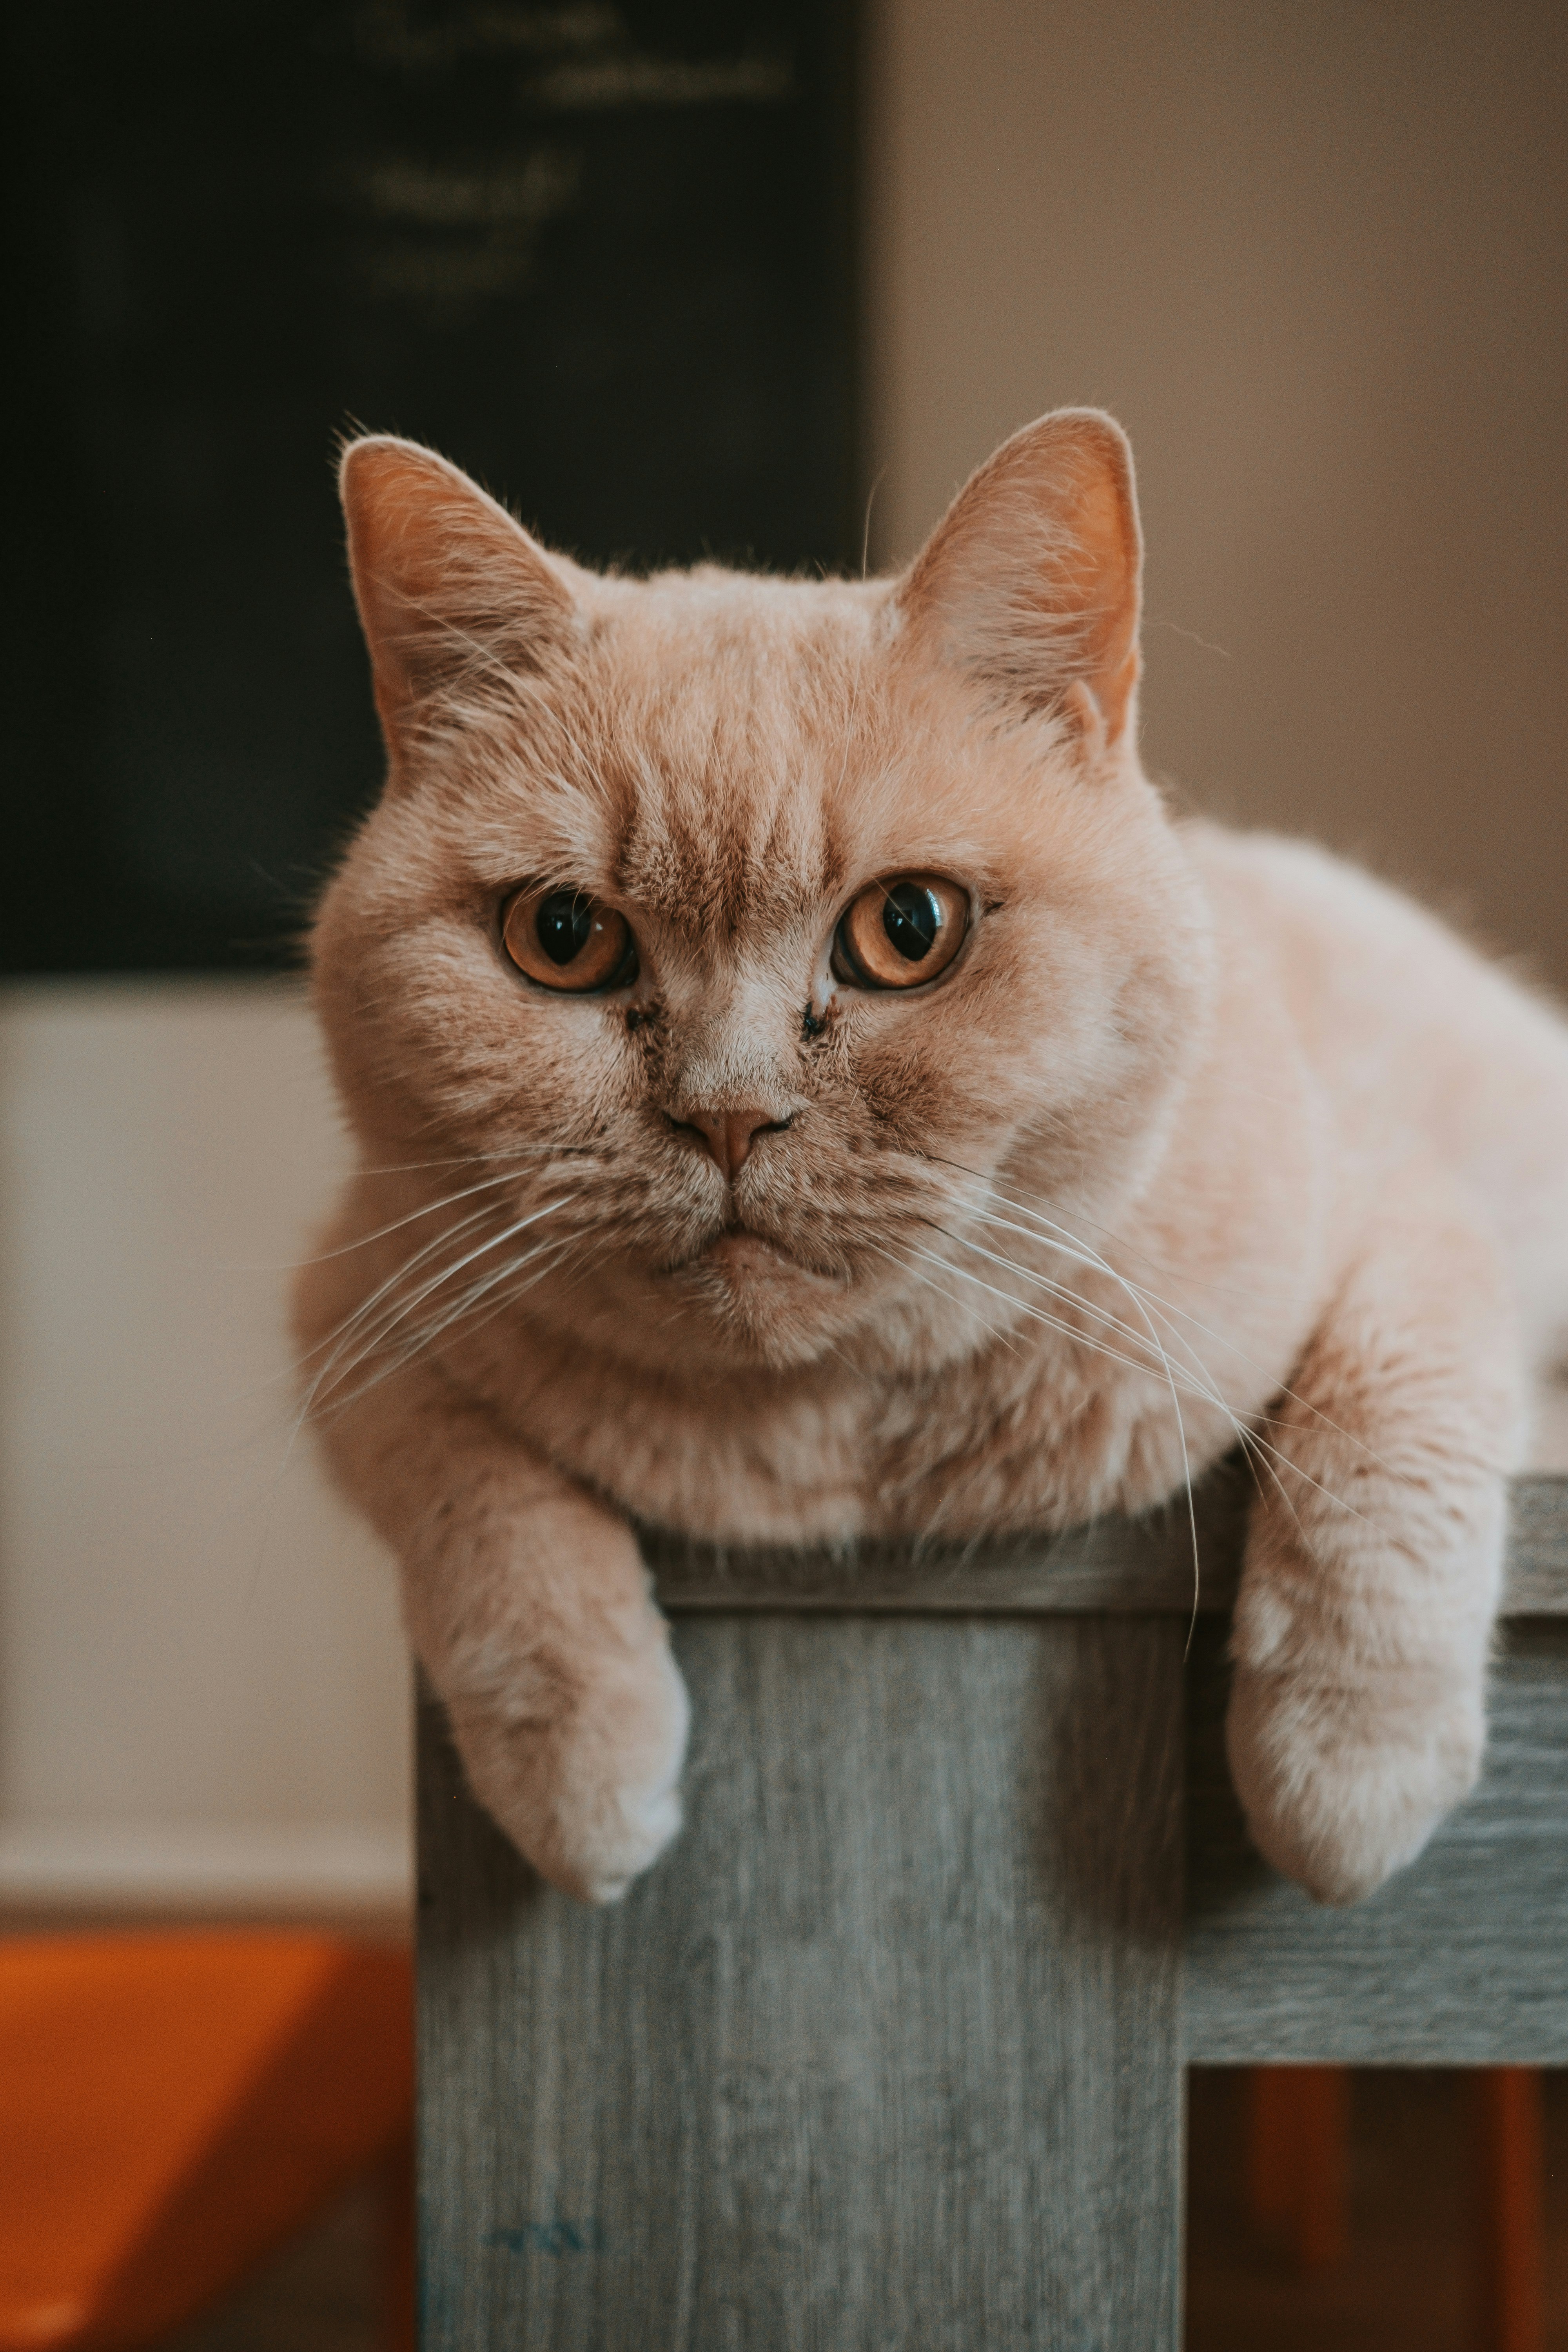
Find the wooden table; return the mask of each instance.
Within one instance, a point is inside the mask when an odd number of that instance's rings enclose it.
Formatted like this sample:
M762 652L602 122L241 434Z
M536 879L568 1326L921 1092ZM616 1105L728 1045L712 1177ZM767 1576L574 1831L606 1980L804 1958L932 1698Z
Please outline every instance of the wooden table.
M1568 2063L1568 1478L1516 1482L1505 1636L1494 1678L1487 1775L1418 1863L1364 1906L1326 1912L1270 1873L1247 1845L1223 1763L1224 1641L1246 1491L1231 1475L1205 1494L1199 1611L1185 1516L964 1552L733 1557L648 1543L696 1712L685 1833L619 1907L592 1913L541 1885L466 1796L438 1706L421 1706L419 2042L423 2337L435 2352L1153 2352L1180 2343L1184 2071L1186 2063Z

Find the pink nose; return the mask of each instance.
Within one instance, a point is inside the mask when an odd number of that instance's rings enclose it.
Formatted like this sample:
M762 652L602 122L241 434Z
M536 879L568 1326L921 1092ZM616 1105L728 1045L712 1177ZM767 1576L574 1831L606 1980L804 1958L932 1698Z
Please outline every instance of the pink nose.
M683 1124L700 1135L726 1181L731 1181L748 1157L757 1134L784 1129L789 1122L771 1118L765 1111L752 1108L719 1112L694 1112Z

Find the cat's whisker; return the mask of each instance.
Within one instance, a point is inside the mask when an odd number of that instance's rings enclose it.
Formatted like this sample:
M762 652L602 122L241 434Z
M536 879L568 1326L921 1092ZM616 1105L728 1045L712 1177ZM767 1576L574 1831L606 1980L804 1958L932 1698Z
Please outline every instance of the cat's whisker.
M1172 1365L1172 1352L1150 1326L1141 1332L1114 1313L1087 1298L1069 1285L1059 1283L1034 1269L1023 1267L997 1254L984 1253L1062 1302L1122 1339L1133 1349L1147 1349L1164 1373ZM1237 1415L1201 1359L1179 1334L1172 1334L1172 1346L1183 1349L1175 1367L1189 1395L1210 1403L1234 1425L1238 1425ZM965 1246L979 1248L979 1244L966 1240Z
M312 1378L287 1433L274 1484L275 1493L286 1474L301 1430L317 1416L317 1401L326 1384L335 1377L345 1378L380 1341L383 1332L371 1336L373 1319L379 1304L423 1262L489 1217L493 1212L488 1204L448 1227L400 1265L376 1289L289 1369L295 1372L326 1347L332 1350ZM361 1341L368 1341L351 1364L342 1365L344 1351ZM419 1293L425 1296L455 1269L446 1269Z
M939 1227L948 1237L993 1258L994 1262L1048 1292L1064 1304L1073 1306L1138 1347L1149 1347L1157 1351L1158 1344L1109 1310L1084 1297L1071 1286L996 1253L985 1252L981 1244L945 1227ZM982 1224L1033 1239L1024 1229L981 1211L977 1219Z
M485 1187L478 1184L422 1205L405 1216L361 1235L335 1249L307 1257L285 1261L221 1261L218 1271L238 1273L258 1272L279 1273L297 1272L361 1249L421 1217L461 1200ZM485 1185L499 1185L508 1181L523 1165L524 1154L456 1155L443 1160L384 1166L359 1166L354 1171L355 1179L417 1172L446 1167L470 1167L503 1158L510 1163L508 1168L483 1181ZM563 1149L563 1147L539 1147L542 1153Z
M471 1296L451 1314L408 1343L410 1354L424 1351L450 1327L472 1313L482 1297L499 1283L511 1283L511 1288L502 1289L475 1322L469 1323L463 1335L466 1339L518 1302L549 1276L577 1260L576 1278L602 1255L576 1234L550 1239L521 1255L497 1276L471 1286Z
M471 1312L474 1305L499 1284L513 1283L514 1288L501 1293L467 1336L539 1285L546 1276L576 1256L580 1267L592 1261L595 1252L579 1234L571 1234L549 1237L513 1260L508 1267L471 1286L469 1297L459 1310L426 1335L426 1343L443 1335L448 1324ZM533 1267L521 1282L516 1278Z
M394 1326L400 1333L389 1369L394 1370L431 1349L443 1336L459 1323L501 1285L514 1279L522 1269L551 1250L570 1247L570 1240L557 1243L544 1243L472 1280L453 1298L442 1299L440 1313L410 1329ZM380 1341L372 1354L379 1352Z
M356 1326L367 1325L378 1303L427 1259L468 1232L480 1225L492 1212L489 1206L471 1213L444 1230L402 1263L367 1297L289 1363L226 1401L235 1404L300 1374L323 1349L348 1344Z
M472 1248L452 1265L441 1268L409 1297L393 1299L383 1318L379 1329L365 1337L367 1344L344 1370L348 1371L387 1341L418 1307L480 1258L500 1248L556 1210L567 1205L574 1195L563 1200L547 1203Z
M1097 1251L1071 1229L1045 1215L1028 1201L1016 1198L1017 1186L1009 1192L997 1181L963 1163L937 1154L929 1154L932 1163L962 1173L981 1188L984 1196L1001 1202L1030 1219L1037 1238L1043 1234L1055 1237L1056 1245L1070 1256L1123 1284L1128 1280ZM1149 1302L1196 1328L1240 1358L1251 1370L1263 1370L1235 1341L1203 1324L1189 1311L1145 1288L1142 1293ZM1114 1231L1084 1215L1084 1222L1094 1226L1109 1242L1152 1265L1156 1263ZM1211 1284L1206 1286L1224 1295L1254 1297L1256 1292L1232 1293L1226 1286Z
M425 1203L388 1223L356 1237L353 1241L306 1258L275 1264L231 1265L222 1270L236 1272L297 1272L310 1266L325 1264L353 1254L442 1210L516 1180L516 1170L509 1168L459 1191Z
M1270 1475L1282 1502L1300 1528L1300 1517L1279 1475L1279 1465L1323 1496L1335 1507L1367 1525L1373 1524L1344 1497L1323 1486L1288 1454L1259 1433L1262 1427L1285 1425L1263 1414L1254 1415L1249 1426L1228 1405L1189 1339L1173 1331L1172 1336L1196 1366L1196 1377L1188 1375L1194 1392L1201 1395L1224 1415L1246 1454L1258 1457ZM1079 1250L1079 1261L1088 1263L1117 1283L1144 1310L1158 1304L1092 1251L1086 1261ZM1373 1461L1379 1459L1370 1447L1360 1448ZM1161 1313L1157 1318L1172 1329L1166 1317Z
M468 1167L504 1160L520 1162L552 1150L569 1148L552 1145L519 1147L505 1152L472 1152L451 1155L427 1160L383 1164L359 1163L353 1171L354 1177L376 1177L425 1172L440 1168Z
M1334 1495L1241 1420L1225 1400L1189 1343L1184 1343L1198 1366L1197 1378L1183 1368L1178 1377L1190 1397L1208 1403L1223 1416L1249 1461L1261 1463L1275 1485L1281 1500L1299 1528L1301 1522L1276 1465L1280 1465L1295 1477L1316 1488L1333 1507L1365 1523L1363 1516L1342 1496ZM1172 1391L1183 1455L1191 1531L1196 1545L1195 1512L1184 1422L1176 1391L1177 1372L1150 1326L1150 1341L1160 1358ZM1041 1276L1007 1260L997 1260L1027 1280L1034 1281L1067 1298L1082 1310L1102 1314L1077 1293L1051 1284L1048 1277ZM1092 1341L1076 1327L1041 1314L1040 1320L1120 1362L1129 1361L1100 1343ZM1124 1286L1137 1302L1136 1286L1126 1283L1112 1268L1098 1261L1103 1271ZM1134 1368L1152 1372L1152 1366L1135 1364ZM965 1245L979 1249L981 1245L969 1242ZM1084 1263L1097 1263L1092 1255ZM1119 1318L1106 1318L1114 1324ZM994 1253L982 1252L990 1257Z
M1067 1285L999 1255L987 1252L967 1236L949 1235L967 1246L994 1258L994 1262L1125 1339L1132 1347L1148 1348L1159 1359L1163 1372L1170 1370L1170 1357L1145 1314L1146 1331L1140 1333L1121 1318ZM1181 1365L1184 1381L1189 1384L1189 1392L1209 1402L1223 1414L1238 1434L1248 1434L1194 1347L1181 1334L1172 1333L1173 1344L1181 1347L1188 1361ZM982 1212L978 1222L1032 1239L1039 1239L1005 1220ZM1142 1305L1135 1286L1122 1283L1136 1305Z
M1150 1323L1148 1339L1168 1388L1175 1415L1183 1469L1183 1481L1190 1528L1194 1570L1193 1615L1188 1635L1189 1649L1195 1625L1201 1595L1201 1559L1188 1441L1174 1368ZM1040 1279L1050 1291L1060 1297L1062 1288L1047 1278L1031 1276L1030 1272L967 1237L949 1234L949 1238L962 1241L962 1244L1026 1279ZM1103 1318L1136 1341L1137 1337L1117 1319L1107 1315ZM1075 1297L1074 1303L1086 1308L1089 1304ZM1058 1320L1058 1328L1071 1328Z
M384 1163L358 1161L352 1171L353 1180L422 1173L445 1168L469 1169L506 1164L519 1168L553 1153L568 1156L593 1150L595 1146L565 1143L558 1140L544 1143L510 1146L503 1150L470 1150L422 1160Z
M447 1331L468 1317L498 1284L514 1280L521 1270L542 1256L547 1263L492 1305L463 1335L468 1339L523 1296L570 1255L574 1244L569 1236L563 1241L544 1244L473 1285L458 1302L434 1322L405 1337L393 1359L345 1395L331 1394L327 1403L312 1411L311 1419L318 1425L337 1418L381 1384L428 1352ZM348 1369L350 1372L372 1359L374 1349Z
M473 1311L498 1285L512 1282L519 1274L542 1258L546 1262L514 1289L513 1299L521 1297L579 1245L574 1236L551 1237L470 1283L456 1301L445 1301L437 1317L403 1331L392 1358L368 1380L344 1393L341 1384L380 1354L396 1326L390 1326L352 1362L342 1367L328 1402L310 1405L310 1418L317 1423L334 1418L364 1393L429 1349L438 1339ZM478 1328L508 1302L503 1295L472 1328Z
M503 1294L464 1336L466 1339L516 1305L542 1281L564 1270L569 1270L569 1278L557 1295L557 1301L568 1296L605 1256L609 1244L604 1242L596 1248L570 1236L558 1248L557 1254L512 1290Z
M1155 1365L1137 1360L1113 1349L1070 1321L1029 1304L935 1253L921 1252L932 1263L986 1291L1028 1318L1074 1340L1089 1352L1150 1378L1159 1377ZM1201 1393L1194 1383L1188 1383L1194 1394Z
M571 1195L547 1204L482 1243L421 1285L411 1297L393 1299L374 1329L352 1327L342 1342L319 1371L306 1397L299 1426L313 1415L320 1394L347 1377L390 1339L393 1332L429 1297L468 1266L578 1196ZM379 1297L405 1278L409 1268L405 1266L381 1286ZM351 1344L358 1349L346 1363L341 1360ZM450 1242L451 1234L441 1236L441 1243Z
M486 1204L451 1223L404 1260L345 1317L310 1349L293 1369L299 1369L336 1341L342 1345L349 1344L358 1327L360 1337L367 1335L377 1309L426 1262L486 1223L494 1213L493 1204Z
M1026 1202L1008 1200L1008 1203L1050 1234L1065 1237L1084 1262L1104 1272L1129 1290L1136 1289L1148 1304L1162 1311L1162 1319L1169 1316L1186 1323L1234 1354L1252 1370L1265 1370L1235 1339L1215 1331L1186 1308L1181 1307L1122 1276L1070 1229L1045 1216ZM1282 1384L1277 1391L1316 1413L1320 1411ZM1318 1413L1329 1428L1337 1427L1327 1417ZM997 1197L1007 1201L1008 1196L998 1192Z
M1227 1349L1254 1370L1265 1370L1239 1344L1215 1331L1185 1309L1131 1282L1069 1229L996 1189L994 1195L1030 1219L1047 1242L1109 1277L1148 1309L1157 1310L1160 1319L1171 1330L1170 1318L1179 1318ZM1387 1475L1402 1483L1413 1483L1408 1475L1384 1460L1362 1439L1348 1432L1314 1404L1286 1384L1280 1384L1275 1391L1311 1413L1321 1425L1353 1444ZM1173 1332L1196 1361L1193 1344ZM973 1176L976 1171L963 1170Z

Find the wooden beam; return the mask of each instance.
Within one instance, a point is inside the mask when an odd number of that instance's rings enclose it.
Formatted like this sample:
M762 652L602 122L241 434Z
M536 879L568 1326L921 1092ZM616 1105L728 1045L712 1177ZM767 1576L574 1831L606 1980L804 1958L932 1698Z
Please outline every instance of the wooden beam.
M977 1539L964 1544L867 1543L834 1549L740 1551L645 1529L644 1546L664 1607L675 1612L805 1611L836 1613L1027 1614L1093 1613L1194 1615L1227 1615L1236 1594L1245 1515L1253 1489L1245 1473L1227 1464L1204 1482L1196 1499L1200 1571L1194 1576L1192 1527L1184 1505L1170 1505L1137 1522L1115 1517L1062 1534ZM1513 1481L1505 1614L1568 1615L1568 1477L1529 1477Z
M1568 2063L1568 2001L1563 1995L1562 1954L1568 1946L1568 1625L1560 1619L1512 1622L1492 1681L1489 1755L1479 1788L1439 1831L1425 1853L1364 1904L1327 1910L1268 1870L1249 1844L1230 1786L1222 1744L1226 1674L1222 1628L1202 1628L1189 1666L1187 2056L1204 2063L1320 2063L1482 2065Z

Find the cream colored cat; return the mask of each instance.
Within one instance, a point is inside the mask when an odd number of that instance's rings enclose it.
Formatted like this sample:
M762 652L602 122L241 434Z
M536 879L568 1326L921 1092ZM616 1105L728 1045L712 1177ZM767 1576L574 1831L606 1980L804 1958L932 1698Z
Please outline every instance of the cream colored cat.
M972 479L908 572L864 583L696 572L605 578L545 551L458 471L401 440L362 439L342 463L353 567L389 754L388 788L326 896L314 938L315 992L363 1163L298 1298L317 1415L341 1480L402 1558L407 1621L483 1803L546 1877L587 1898L614 1898L676 1833L688 1707L630 1521L745 1542L1053 1528L1158 1503L1250 1432L1258 1476L1236 1627L1230 1762L1262 1852L1327 1900L1362 1895L1410 1857L1477 1775L1509 1473L1521 1460L1527 1370L1568 1334L1568 1028L1423 911L1313 848L1173 821L1140 770L1136 740L1140 542L1128 445L1106 416L1064 411L1021 431Z

